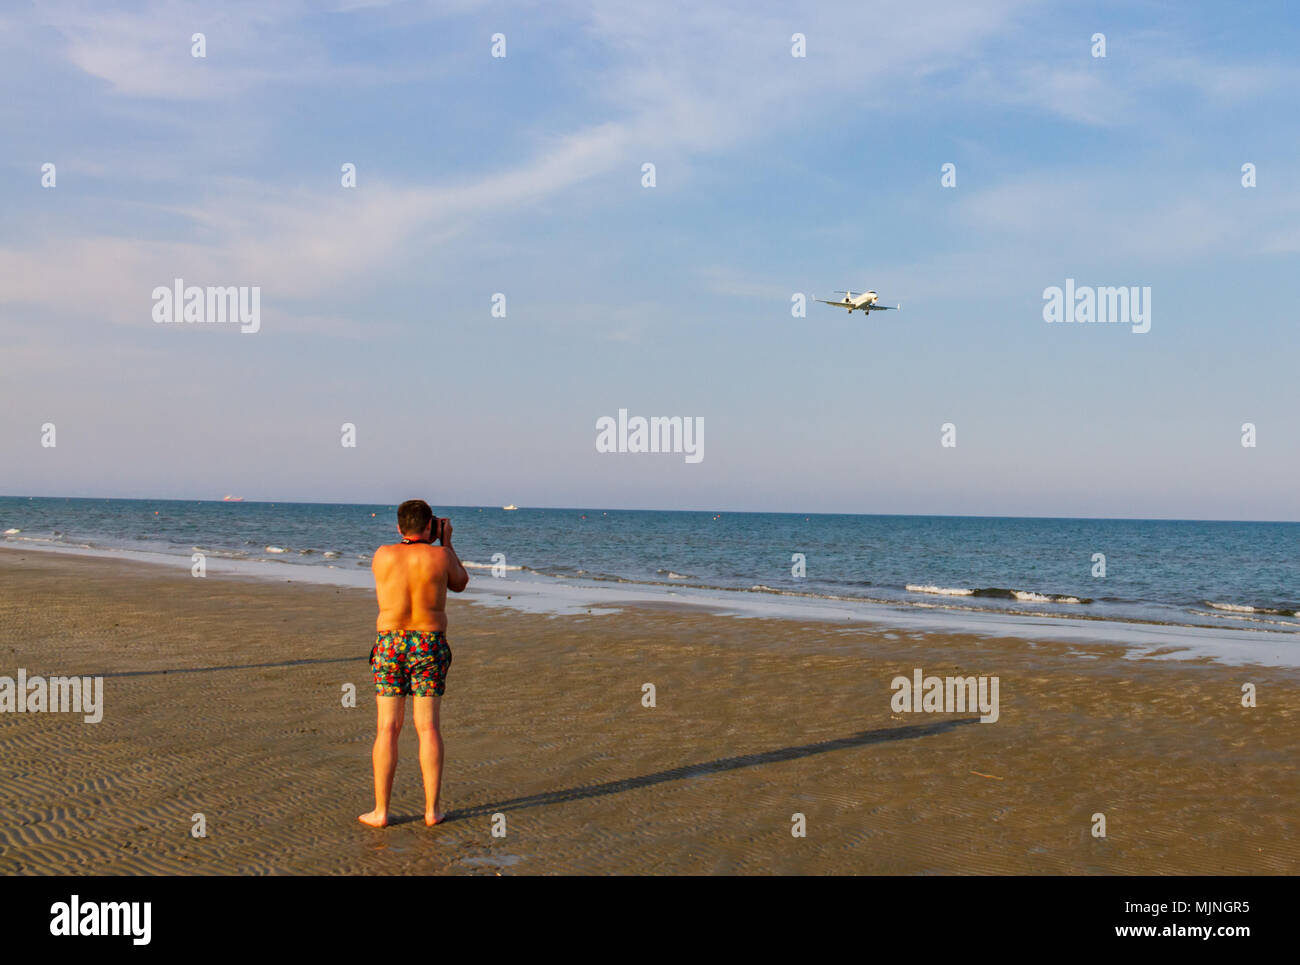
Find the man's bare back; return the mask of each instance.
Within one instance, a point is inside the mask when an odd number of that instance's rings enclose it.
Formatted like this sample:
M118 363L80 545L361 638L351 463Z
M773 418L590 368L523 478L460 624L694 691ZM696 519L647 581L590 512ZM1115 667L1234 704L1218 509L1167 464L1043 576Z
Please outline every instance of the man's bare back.
M445 608L446 594L449 587L455 592L462 592L469 579L449 542L451 523L445 523L447 533L445 546L416 542L385 545L376 550L372 562L379 611L376 623L376 631L399 630L445 631L447 627Z

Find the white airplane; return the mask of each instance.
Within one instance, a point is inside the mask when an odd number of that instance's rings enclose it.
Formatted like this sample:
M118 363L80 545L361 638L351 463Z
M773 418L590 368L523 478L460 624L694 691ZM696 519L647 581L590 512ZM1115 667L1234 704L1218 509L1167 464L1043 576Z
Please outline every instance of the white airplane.
M877 292L870 290L856 296L850 291L837 292L845 297L839 301L829 301L815 298L816 301L833 306L846 308L850 314L855 310L860 310L868 316L871 311L890 310L900 310L902 305L890 306L877 304L879 296Z

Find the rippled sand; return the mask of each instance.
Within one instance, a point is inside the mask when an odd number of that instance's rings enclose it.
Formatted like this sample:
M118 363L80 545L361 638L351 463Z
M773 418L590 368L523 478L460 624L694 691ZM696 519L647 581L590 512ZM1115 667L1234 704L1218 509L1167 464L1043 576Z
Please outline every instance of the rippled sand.
M629 608L616 615L547 618L452 601L450 641L455 655L442 712L448 759L444 787L449 823L425 829L413 729L405 730L393 800L400 824L377 832L355 822L372 805L369 761L374 709L365 657L373 640L373 601L369 593L304 585L191 578L185 560L170 568L0 549L0 674L106 674L104 720L94 726L68 714L0 714L0 873L1269 873L1300 873L1300 780L1296 764L1300 673L1123 658L1113 651L1028 642L741 619L660 607ZM970 713L895 715L889 681L917 667L934 674L998 675L1002 719L979 725ZM1258 708L1241 708L1241 683L1258 686ZM1095 812L1106 814L1107 838L1090 835ZM657 708L642 707L642 684L656 685ZM806 815L807 837L790 835L795 812ZM206 816L207 838L190 835L195 813ZM357 708L341 705L347 683L357 685ZM504 814L506 837L492 837L493 814Z

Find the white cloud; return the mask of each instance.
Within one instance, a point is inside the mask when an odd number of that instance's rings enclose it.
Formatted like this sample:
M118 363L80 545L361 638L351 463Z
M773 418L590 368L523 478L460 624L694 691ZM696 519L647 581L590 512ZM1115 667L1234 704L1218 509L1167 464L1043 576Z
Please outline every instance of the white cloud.
M135 241L127 218L120 235L55 239L0 252L0 270L16 280L3 298L134 324L151 288L177 276L230 284L259 284L283 298L308 299L375 280L411 244L432 252L473 228L481 219L518 213L626 166L630 185L648 149L656 160L676 159L676 176L693 155L725 153L747 139L800 128L806 116L860 101L843 123L864 126L897 95L934 96L931 80L942 74L960 93L1034 105L1083 123L1105 124L1129 117L1139 95L1125 88L1111 64L1089 62L1084 49L1077 65L981 59L989 41L1013 31L1023 3L1009 1L988 7L956 2L919 7L906 3L804 9L746 4L567 4L573 23L604 56L588 69L606 116L571 120L568 128L538 139L533 155L472 177L441 175L432 184L391 184L369 178L356 190L284 190L248 181L228 181L198 203L168 208L202 230L174 240ZM293 28L305 4L236 2L205 14L199 5L162 0L137 13L103 12L96 3L37 7L37 16L67 38L66 55L78 68L108 82L122 98L220 98L228 107L247 102L256 86L282 81L340 83L322 53ZM1117 177L1072 175L1073 180L1034 178L961 194L958 209L968 226L1020 239L1028 247L1066 225L1076 246L1171 257L1252 243L1293 251L1294 231L1270 222L1226 228L1211 203L1197 197L1161 200ZM1219 68L1186 81L1223 96L1236 96L1287 79L1277 68ZM1146 86L1171 82L1157 58L1147 56L1136 71ZM191 62L188 37L195 29L209 32L209 64ZM806 63L789 56L790 34L798 30L809 37ZM214 83L215 51L232 54ZM710 285L734 289L740 282L715 275ZM386 64L381 69L402 73L412 65Z
M966 193L958 204L958 213L967 226L997 237L1001 246L1011 240L1034 248L1050 238L1055 251L1169 262L1213 254L1237 255L1266 250L1284 238L1300 199L1294 190L1275 192L1269 205L1255 204L1256 196L1239 186L1237 173L1227 169L1216 181L1203 176L1190 181L1184 178L1162 183L1147 166L1141 170L1073 171L1055 176L1036 175L1003 182L993 187Z

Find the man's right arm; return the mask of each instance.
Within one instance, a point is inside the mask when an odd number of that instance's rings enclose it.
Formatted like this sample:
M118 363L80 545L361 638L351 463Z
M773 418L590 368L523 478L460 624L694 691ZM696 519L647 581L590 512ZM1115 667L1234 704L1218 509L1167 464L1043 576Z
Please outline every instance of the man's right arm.
M439 535L441 540L442 547L450 557L447 578L447 587L450 591L458 593L462 592L468 587L469 577L451 542L453 527L449 520L443 520Z

